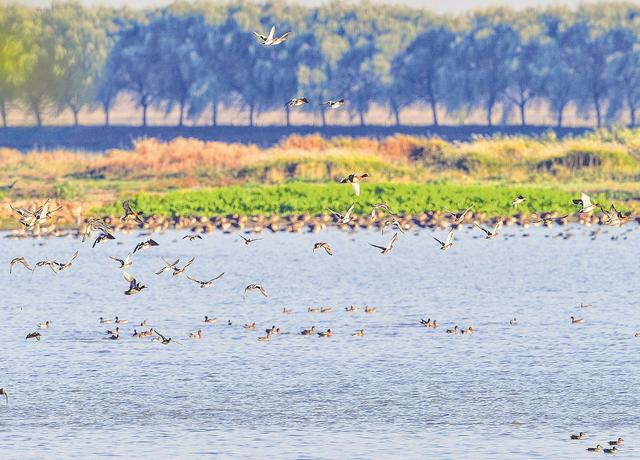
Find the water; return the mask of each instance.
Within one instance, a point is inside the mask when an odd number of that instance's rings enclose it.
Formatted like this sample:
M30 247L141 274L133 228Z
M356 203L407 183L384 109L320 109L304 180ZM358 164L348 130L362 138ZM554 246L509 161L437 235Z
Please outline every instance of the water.
M0 365L0 385L10 391L10 406L0 405L0 450L2 458L195 457L206 455L243 458L592 458L585 448L621 436L626 440L618 458L640 458L640 339L633 336L640 328L638 262L640 232L633 226L608 230L592 241L587 228L572 227L573 239L547 238L561 230L505 228L513 237L487 241L469 230L456 233L455 246L446 253L439 251L430 231L402 235L392 254L383 256L366 243L383 244L392 235L375 233L265 234L265 239L246 247L236 235L216 233L190 243L177 231L153 236L161 245L136 255L130 272L150 288L136 296L123 296L127 285L111 255L124 257L142 237L126 234L95 249L74 239L0 241L3 261L22 254L31 262L47 258L64 261L79 247L80 255L70 270L57 274L41 268L32 275L21 267L3 275L0 332L4 352ZM187 260L194 255L197 259L186 272L201 280L225 271L225 277L209 289L200 289L185 277L155 276L164 258ZM181 343L167 346L129 336L142 319ZM110 341L104 331L115 326L98 324L98 316L129 318L122 340ZM46 319L54 323L41 342L24 342L25 335ZM298 331L311 326L335 330L332 338L303 337ZM477 328L473 336L451 336L444 331L455 324ZM252 291L243 302L243 287L254 282L266 285L269 298ZM272 324L286 332L266 343L256 340ZM435 318L442 324L436 331L418 326L419 318ZM316 241L329 241L335 256L311 250ZM307 313L307 306L334 306L331 314ZM589 432L586 441L569 441L570 433ZM203 328L204 340L190 340L187 333ZM221 318L216 325L203 324L204 314ZM363 314L363 305L377 306L379 313ZM356 313L345 313L344 308L352 303L362 308ZM585 325L571 325L571 315L586 319ZM243 329L243 322L258 322L256 331ZM351 337L352 331L365 328L366 337ZM593 303L593 309L580 309L580 301ZM609 237L633 229L616 241ZM294 309L293 315L282 314L283 307ZM508 325L517 316L520 325Z

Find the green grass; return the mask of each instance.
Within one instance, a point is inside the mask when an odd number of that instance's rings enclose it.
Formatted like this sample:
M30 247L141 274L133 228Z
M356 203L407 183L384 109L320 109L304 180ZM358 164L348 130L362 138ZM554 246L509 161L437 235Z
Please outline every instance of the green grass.
M232 214L250 215L265 214L323 213L329 208L343 212L356 202L356 214L370 213L372 203L385 202L396 212L406 214L446 208L458 210L473 204L475 212L484 212L490 215L513 215L519 213L556 211L561 212L575 212L576 208L571 201L576 194L554 188L509 186L455 185L444 183L412 184L363 184L361 196L355 198L349 185L333 184L289 183L282 185L256 185L234 186L197 190L173 191L163 194L140 193L132 197L132 202L145 213L168 216L210 216ZM511 200L519 194L523 194L528 200L517 209L511 208ZM120 211L119 203L100 209L99 213L117 215ZM593 197L606 203L608 198L601 193Z

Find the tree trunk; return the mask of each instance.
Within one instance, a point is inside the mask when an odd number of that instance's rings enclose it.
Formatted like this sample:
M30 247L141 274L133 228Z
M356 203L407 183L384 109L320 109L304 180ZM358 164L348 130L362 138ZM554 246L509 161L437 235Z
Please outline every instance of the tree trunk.
M598 97L594 97L594 106L596 113L596 120L597 128L601 128L602 123L601 118L601 111L600 102Z
M212 111L211 119L211 123L213 127L216 127L217 125L218 108L218 104L217 100L213 99L212 98L211 105L211 113Z
M249 107L249 126L252 127L254 126L254 106L252 103Z
M364 112L360 111L359 114L360 126L363 127L365 126L365 123Z
M110 111L108 102L103 104L104 120L104 125L105 127L109 127L110 125Z
M290 119L290 108L288 104L287 104L285 108L286 118L286 126L289 127L291 126Z
M493 106L493 102L489 102L487 105L487 123L489 127L492 127L493 126L492 122Z
M38 128L43 126L42 116L40 108L38 104L32 104L32 110L36 120L36 124Z
M635 117L636 108L632 106L629 108L630 114L630 127L635 127L635 121L636 115Z
M395 123L396 127L400 127L401 125L400 114L400 110L398 107L394 107L393 110L394 111Z
M431 98L430 103L432 114L433 122L433 126L437 126L439 125L437 111L437 102Z
M524 101L517 104L519 105L521 122L521 126L524 127L526 126L526 101Z
M73 113L74 127L78 127L79 125L79 109L75 107L71 107L72 113Z
M8 124L8 118L6 105L4 101L0 103L0 115L2 118L2 124L3 128L7 128Z
M183 127L184 125L184 109L185 103L184 101L180 101L179 108L179 114L178 127Z
M140 105L142 105L142 126L146 128L147 126L147 118L148 104L145 102L144 102Z
M556 116L556 124L557 128L562 128L563 122L563 113L565 108L565 104L563 104L558 108Z

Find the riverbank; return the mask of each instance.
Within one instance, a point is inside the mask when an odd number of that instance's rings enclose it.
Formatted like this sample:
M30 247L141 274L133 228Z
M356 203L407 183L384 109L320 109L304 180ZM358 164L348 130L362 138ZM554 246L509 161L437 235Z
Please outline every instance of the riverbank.
M571 200L578 195L555 188L520 186L457 185L438 183L420 184L362 183L360 196L356 197L348 184L325 184L292 183L281 185L244 185L195 190L179 190L162 193L139 193L130 196L132 206L145 214L144 224L138 225L135 221L121 222L119 218L123 213L120 201L96 206L80 201L52 201L50 209L62 206L48 227L36 230L36 234L67 235L67 229L80 227L88 217L102 217L117 231L132 231L139 229L161 231L171 228L200 232L243 230L261 232L266 230L296 232L319 231L333 224L335 220L328 209L344 214L353 205L353 220L348 224L338 226L346 230L381 228L387 224L408 231L414 228L445 228L449 226L470 225L475 221L493 225L499 220L508 225L560 225L575 222L591 225L603 223L602 214L586 215L575 214L578 209ZM633 200L633 194L617 194L616 205L619 210L640 214L640 202ZM20 231L15 213L5 201L0 227ZM592 199L607 206L612 196L605 193L593 194ZM469 207L473 208L458 224L451 212L458 213ZM394 216L373 207L384 202L394 214ZM516 208L511 202L519 194L527 199ZM38 203L17 202L17 206L35 208Z

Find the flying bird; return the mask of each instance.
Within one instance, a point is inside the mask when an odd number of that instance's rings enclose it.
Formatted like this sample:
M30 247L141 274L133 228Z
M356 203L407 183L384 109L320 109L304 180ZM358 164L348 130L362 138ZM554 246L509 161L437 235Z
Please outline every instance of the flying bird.
M360 182L365 178L370 176L366 173L359 175L352 173L347 176L340 181L342 183L350 183L355 195L358 196L360 195Z
M464 220L466 216L471 210L474 206L472 205L470 206L464 210L458 213L448 210L445 207L445 211L449 213L453 218L452 224L457 225L461 224Z
M91 218L86 221L84 232L82 234L82 243L89 237L90 237L94 230L100 230L104 234L112 235L113 231L105 222L103 219L97 218Z
M66 263L62 263L56 262L58 266L58 271L64 271L68 269L72 266L73 262L78 256L78 251L76 251Z
M268 36L259 33L254 31L254 34L258 39L260 43L266 46L275 46L282 43L287 40L291 32L287 32L279 37L275 37L276 29L275 24L271 29Z
M95 240L91 248L95 248L96 245L102 243L106 242L108 240L112 240L116 238L111 234L109 233L101 233Z
M186 235L181 239L188 239L189 241L193 241L196 239L202 239L202 236L200 235Z
M325 106L325 105L332 109L336 109L341 107L345 105L345 101L344 99L340 99L335 101L333 100L328 100L320 104L321 106Z
M221 278L224 274L224 272L222 273L216 277L206 281L200 281L191 277L188 274L187 277L188 279L196 283L198 283L200 288L208 288L212 286L213 282Z
M523 195L519 194L516 198L513 199L511 203L512 207L517 208L519 204L523 203L526 199Z
M144 214L140 211L136 211L132 208L130 202L130 198L123 201L122 205L125 215L119 219L124 222L128 218L131 216L138 222L141 224L145 224L143 220L140 216Z
M147 287L140 283L131 275L128 272L124 271L123 276L126 281L130 283L129 289L125 291L125 295L133 295L138 293Z
M498 235L501 228L502 228L503 223L500 219L495 225L493 229L494 230L488 230L482 227L477 223L479 222L474 222L474 226L483 231L486 235L485 239L495 239Z
M379 209L383 211L392 216L396 216L396 215L390 208L386 203L374 203L372 207L371 217L372 219L375 217L376 211L377 210Z
M325 242L319 242L314 244L313 252L314 250L314 252L318 249L324 249L329 256L333 255L333 251L329 244Z
M242 238L244 241L245 245L248 245L256 241L262 240L264 238L257 238L253 239L251 238L247 238L242 235L239 234L240 238Z
M195 257L189 260L182 268L180 268L176 266L173 267L173 276L179 276L183 274L187 268L188 267L194 262L195 258Z
M16 264L20 264L26 268L28 270L33 272L33 268L32 268L24 257L17 257L13 259L12 259L10 263L10 273L12 273L12 270Z
M164 262L165 266L160 269L159 271L155 272L156 276L166 272L175 270L176 267L179 262L179 259L171 263L162 258L163 262Z
M592 203L590 197L582 191L580 199L572 199L573 203L580 206L578 213L582 214L583 213L590 213L594 211L596 207L601 206L597 203Z
M40 341L42 336L41 335L39 332L33 332L26 335L25 341L29 340L30 339L34 339L38 341Z
M391 253L393 249L393 245L394 245L398 238L398 233L395 233L391 239L385 247L379 246L369 243L369 245L376 248L381 250L381 254L386 254Z
M124 260L118 258L113 256L110 256L110 258L120 263L120 267L118 268L129 268L133 263L132 259L132 255L133 254L129 253Z
M258 290L264 297L268 297L268 295L266 289L262 285L258 284L251 284L245 287L243 298L244 296L246 299L246 294L249 290L250 291Z
M432 238L436 241L441 245L440 249L444 251L446 251L452 247L453 245L453 241L452 243L454 233L453 229L451 229L448 234L446 239L445 242L440 241L438 238L434 237Z
M138 243L134 249L133 253L135 253L138 251L144 250L154 246L159 246L159 245L155 240L151 239L148 240L143 242Z
M309 104L309 101L304 97L300 98L293 98L288 101L286 105L286 106L293 107L298 107L307 104Z
M168 338L163 335L154 329L153 333L154 332L158 337L154 338L154 342L163 343L161 344L167 345L173 342L172 338L168 337Z
M352 219L351 215L355 206L355 204L354 203L344 215L343 215L329 208L328 209L333 216L337 218L337 223L340 224L348 224Z
M387 227L390 226L404 234L405 232L403 228L402 223L398 221L398 219L394 217L393 219L385 220L382 225L381 228L381 234L384 235L384 233Z

